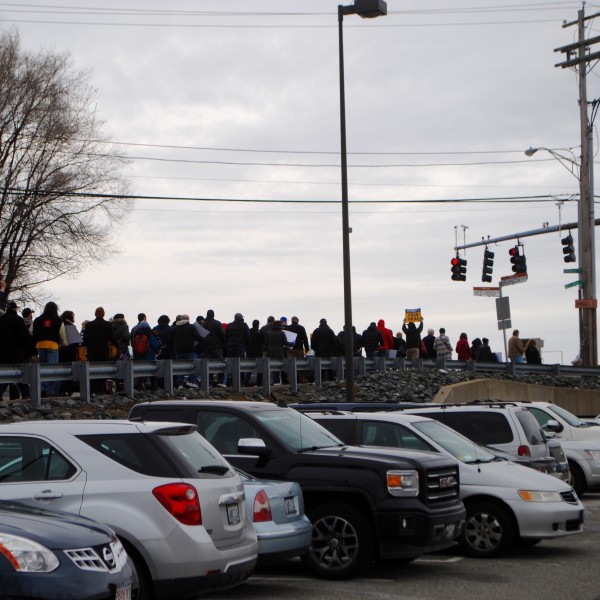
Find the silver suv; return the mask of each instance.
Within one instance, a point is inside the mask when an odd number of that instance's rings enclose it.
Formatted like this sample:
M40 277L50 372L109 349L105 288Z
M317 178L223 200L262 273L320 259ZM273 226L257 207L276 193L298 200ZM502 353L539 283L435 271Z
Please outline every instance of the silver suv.
M492 402L476 402L478 403L455 405L441 405L434 407L407 409L410 414L420 414L442 422L478 444L503 452L517 460L523 458L527 459L527 465L556 476L565 481L571 481L567 460L559 443L555 440L550 448L545 435L535 418L525 406L518 406L514 403Z
M256 562L257 542L253 527L246 519L246 508L242 481L237 473L214 448L199 435L193 425L88 420L84 421L27 421L0 426L0 494L3 499L18 500L29 505L61 510L82 515L107 524L115 531L134 563L140 582L140 599L194 597L209 590L228 588L242 582L249 576Z

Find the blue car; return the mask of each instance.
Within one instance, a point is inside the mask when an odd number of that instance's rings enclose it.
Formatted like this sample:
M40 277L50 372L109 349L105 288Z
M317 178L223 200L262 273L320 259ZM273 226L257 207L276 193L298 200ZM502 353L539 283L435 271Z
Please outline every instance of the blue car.
M258 545L258 565L263 566L305 554L309 551L312 535L312 525L304 512L302 490L297 482L258 479L236 468L242 479L246 499L247 515L252 522L257 535Z
M15 502L0 501L0 597L5 600L136 600L138 592L137 578L126 553L113 531L104 525L79 516L31 507Z

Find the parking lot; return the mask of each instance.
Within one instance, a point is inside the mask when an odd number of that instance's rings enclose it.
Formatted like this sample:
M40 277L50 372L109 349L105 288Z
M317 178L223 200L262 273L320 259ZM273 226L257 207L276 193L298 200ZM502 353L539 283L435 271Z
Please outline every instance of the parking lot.
M375 564L364 578L343 582L318 580L308 576L299 560L290 561L255 572L248 582L236 589L208 596L215 599L250 600L263 600L287 598L305 600L327 599L331 600L400 598L414 600L436 600L484 598L488 600L505 600L511 598L525 598L529 600L559 600L563 599L600 600L600 494L589 494L584 497L587 515L584 533L552 541L546 540L534 547L519 549L506 558L485 560L465 558L451 551L435 555L427 555L406 566L398 566L393 563Z

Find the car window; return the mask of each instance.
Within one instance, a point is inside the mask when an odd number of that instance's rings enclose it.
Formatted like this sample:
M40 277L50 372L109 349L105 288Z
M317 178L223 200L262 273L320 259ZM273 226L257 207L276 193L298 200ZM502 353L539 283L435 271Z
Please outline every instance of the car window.
M545 442L545 438L538 422L528 409L523 409L525 410L516 411L516 416L523 429L525 435L528 442L533 445L543 444Z
M66 480L72 478L78 468L46 441L33 437L7 437L0 439L0 482L27 482L53 480Z
M244 418L236 414L214 411L199 411L197 414L197 422L198 432L210 442L220 453L227 454L238 454L238 441L242 438L261 438L260 434L251 423Z
M145 475L159 477L180 477L181 473L177 470L173 464L146 435L139 433L118 433L116 434L98 434L77 436L81 441L87 444L105 456L127 468Z
M385 422L363 422L362 437L361 445L371 445L427 451L437 451L436 449L409 429L400 424Z
M570 412L556 405L553 405L548 407L549 410L555 413L567 422L570 426L577 427L584 427L588 425L576 416Z
M476 411L465 411L461 412L447 412L440 420L478 444L484 445L488 445L512 443L514 439L513 433L506 415L501 413Z
M345 443L351 445L355 444L356 420L355 418L338 419L324 418L323 419L315 418L314 420L325 428Z
M552 418L549 414L544 411L534 407L530 407L529 410L536 420L541 428L544 429L548 421Z

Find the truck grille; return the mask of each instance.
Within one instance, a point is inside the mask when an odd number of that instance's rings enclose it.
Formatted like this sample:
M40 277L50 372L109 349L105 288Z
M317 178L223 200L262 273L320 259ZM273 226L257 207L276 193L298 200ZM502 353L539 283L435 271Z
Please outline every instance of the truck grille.
M459 475L457 467L450 467L445 469L432 470L426 472L426 500L428 505L438 505L443 503L456 501L459 497Z

